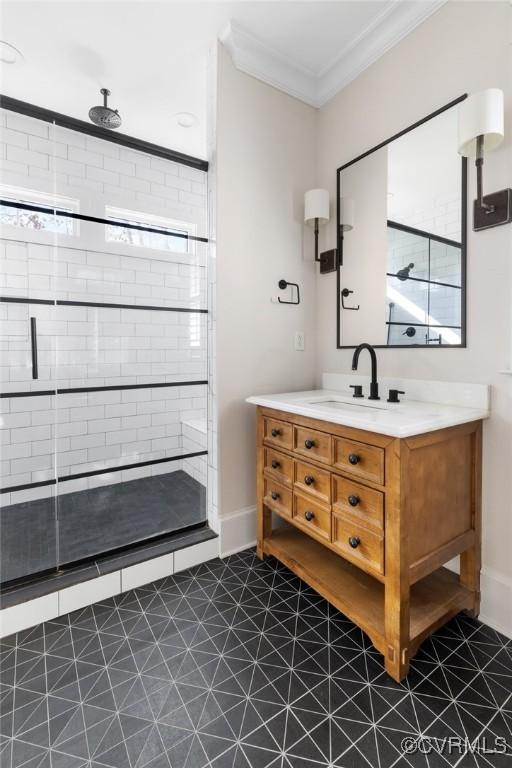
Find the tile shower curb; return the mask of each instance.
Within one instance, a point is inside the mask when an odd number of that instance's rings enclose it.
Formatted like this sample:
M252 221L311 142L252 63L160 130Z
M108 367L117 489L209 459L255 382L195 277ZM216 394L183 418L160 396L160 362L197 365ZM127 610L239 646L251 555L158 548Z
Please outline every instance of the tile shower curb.
M60 591L115 572L119 572L123 569L145 563L157 558L183 550L213 539L217 539L217 535L205 523L188 530L167 536L162 540L144 543L131 547L129 551L119 552L103 557L99 557L91 562L76 565L57 573L52 573L46 578L35 579L32 583L28 583L2 591L0 595L0 619L1 612L27 602L54 594Z

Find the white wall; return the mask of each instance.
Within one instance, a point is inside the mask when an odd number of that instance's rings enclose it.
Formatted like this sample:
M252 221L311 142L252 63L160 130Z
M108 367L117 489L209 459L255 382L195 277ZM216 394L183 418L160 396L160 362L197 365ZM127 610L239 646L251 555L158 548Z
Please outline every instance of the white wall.
M512 8L507 2L450 2L361 75L320 110L317 140L318 166L318 183L335 193L335 171L337 167L461 94L493 86L505 90L507 137L502 147L487 158L485 168L485 190L492 191L512 185L512 49L510 36ZM512 367L512 225L478 233L468 232L468 348L459 350L380 350L378 355L381 375L488 383L492 385L492 418L486 423L484 437L483 509L483 594L482 617L512 634L512 617L506 603L512 605L512 559L510 555L512 532L512 378L501 375L499 370ZM349 371L351 350L337 350L335 337L336 301L335 276L317 279L317 371ZM334 226L321 234L323 247L331 247L335 239ZM470 165L469 201L475 194L475 173Z
M303 259L303 246L310 258L314 242L303 226L303 195L306 190L315 186L315 144L316 110L236 70L225 50L220 46L218 62L217 165L217 361L219 440L219 515L223 519L255 504L255 409L244 402L248 394L306 389L313 385L316 371L315 296L315 263ZM296 307L271 303L271 296L287 296L277 289L280 278L299 283L301 291L301 305ZM297 329L306 333L306 351L294 351L294 333ZM237 545L231 542L222 549L233 548Z
M361 306L359 311L341 311L340 332L341 343L347 345L358 343L361 336L375 344L385 344L387 332L386 274L387 270L387 204L388 174L388 148L384 147L343 171L340 180L340 195L353 199L355 213L354 228L344 233L343 248L343 267L341 289L347 288L355 292L346 299L346 306Z

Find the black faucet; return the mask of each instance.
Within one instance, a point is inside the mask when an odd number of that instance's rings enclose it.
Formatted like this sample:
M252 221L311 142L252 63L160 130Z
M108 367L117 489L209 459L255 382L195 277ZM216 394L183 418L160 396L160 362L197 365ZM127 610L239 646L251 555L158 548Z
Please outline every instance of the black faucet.
M377 359L375 350L369 343L362 343L354 351L352 362L352 370L357 371L359 356L363 349L367 349L371 358L371 379L369 400L380 400L377 377Z

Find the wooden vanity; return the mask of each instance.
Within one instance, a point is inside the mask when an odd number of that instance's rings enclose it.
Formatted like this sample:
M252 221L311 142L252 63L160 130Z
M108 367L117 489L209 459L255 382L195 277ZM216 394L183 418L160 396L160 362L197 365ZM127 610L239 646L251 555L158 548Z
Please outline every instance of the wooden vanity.
M383 655L387 672L398 682L407 675L410 660L425 637L463 609L477 616L480 600L481 498L481 419L407 438L397 438L258 406L257 423L257 474L258 556L273 555L359 626ZM442 565L460 553L460 577ZM280 516L288 524L272 527L272 512Z

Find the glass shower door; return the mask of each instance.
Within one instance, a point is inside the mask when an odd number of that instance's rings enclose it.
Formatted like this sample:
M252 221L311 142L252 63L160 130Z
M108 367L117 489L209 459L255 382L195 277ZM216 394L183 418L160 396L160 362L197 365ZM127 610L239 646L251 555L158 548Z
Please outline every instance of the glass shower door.
M53 215L54 198L51 191L53 185L4 174L1 187L0 219L1 223L0 244L1 391L0 395L1 457L0 506L0 579L3 585L56 569L58 561L55 446L56 436L55 356L56 310L52 294L56 265L56 240L58 228L68 225ZM40 131L45 131L49 147L53 141L53 125L45 125Z
M132 233L125 222L115 220L109 225L83 219L72 247L59 247L59 271L68 277L58 280L56 295L58 325L66 331L56 337L57 413L57 467L58 483L57 506L60 566L91 559L206 523L206 416L207 380L206 245L179 251L180 239L164 232L144 244L120 236ZM165 237L172 241L172 247L166 247Z

